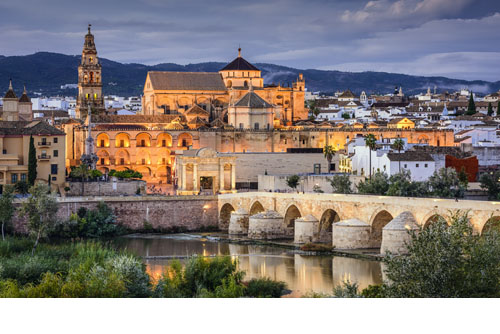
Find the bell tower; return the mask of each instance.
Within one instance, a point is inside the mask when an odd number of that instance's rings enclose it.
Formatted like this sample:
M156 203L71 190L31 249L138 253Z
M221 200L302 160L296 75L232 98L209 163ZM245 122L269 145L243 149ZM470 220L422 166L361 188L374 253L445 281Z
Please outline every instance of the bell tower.
M97 52L94 41L94 37L91 32L91 23L88 26L88 32L85 38L82 54L81 62L78 68L78 93L75 113L77 118L84 120L86 119L88 108L90 104L90 110L95 114L100 114L105 112L104 100L102 94L102 69L97 56Z

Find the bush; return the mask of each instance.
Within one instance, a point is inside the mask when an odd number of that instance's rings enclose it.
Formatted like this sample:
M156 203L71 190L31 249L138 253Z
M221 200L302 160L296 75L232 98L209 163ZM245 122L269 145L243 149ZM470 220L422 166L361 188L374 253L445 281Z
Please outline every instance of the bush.
M278 298L282 296L286 290L287 287L285 282L279 281L274 281L268 278L261 278L259 279L253 279L248 282L246 290L246 296L250 297L263 298Z
M350 180L349 175L345 174L345 175L334 175L330 181L331 186L332 186L333 193L337 193L348 194L352 193L352 184Z
M142 179L143 175L139 172L135 171L131 169L126 169L128 170L121 171L111 170L108 174L109 176L113 176L119 178L126 179L131 178L138 179Z
M28 193L29 188L29 184L25 181L18 181L15 185L15 189L18 194L24 195Z
M389 179L385 173L378 172L373 175L371 179L367 179L364 181L359 182L358 187L358 192L361 194L385 195L389 188Z

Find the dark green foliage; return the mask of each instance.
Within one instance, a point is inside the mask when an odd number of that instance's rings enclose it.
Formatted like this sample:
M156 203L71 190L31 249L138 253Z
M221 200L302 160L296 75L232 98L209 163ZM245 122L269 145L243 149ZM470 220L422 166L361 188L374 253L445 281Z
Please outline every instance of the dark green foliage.
M468 176L467 174L464 166L463 165L459 173L458 174L458 178L461 185L466 189L467 189L468 185Z
M284 293L287 287L285 282L279 281L274 281L268 278L262 278L258 279L253 279L248 282L246 291L245 295L249 297L264 298L280 298Z
M28 193L29 189L29 184L25 181L18 181L15 185L15 189L18 194L24 195Z
M471 92L468 104L468 106L467 110L466 115L472 115L476 113L476 108L472 92Z
M293 189L296 189L298 185L300 180L300 176L296 175L292 175L288 177L287 177L286 181L288 186Z
M357 187L360 194L368 194L385 195L389 188L389 180L386 174L381 172L377 172L370 178L360 182Z
M351 118L349 113L345 112L343 113L342 114L342 118L348 120L346 119L350 119Z
M474 232L467 215L458 211L450 217L451 225L447 225L444 219L432 224L427 228L418 232L411 232L411 240L408 246L408 256L397 256L387 255L385 259L387 282L383 289L385 296L390 297L462 297L500 297L500 236L496 233L487 233L481 236Z
M369 285L369 286L361 291L361 297L368 298L383 298L384 296L384 290L382 285Z
M108 238L124 234L127 232L126 228L116 222L116 217L112 211L104 202L100 202L95 209L89 210L83 207L79 208L76 214L72 214L69 220L67 221L57 223L51 231L50 236L58 238Z
M344 282L342 286L336 286L333 291L333 296L337 298L359 298L360 296L358 292L358 284L356 283L352 283L348 281Z
M489 116L493 116L493 108L491 102L488 103L488 108L487 115Z
M28 185L33 186L37 177L37 162L36 149L34 144L34 140L32 136L30 136L29 148L28 157Z
M499 116L500 116L500 100L497 104L497 110L496 115Z
M488 194L488 198L491 200L500 200L500 171L497 171L493 173L486 173L482 174L479 180L481 188L487 190Z
M428 182L432 195L436 197L443 198L460 198L464 197L466 188L464 184L460 182L457 172L452 168L442 168L439 170L434 172L434 174L430 177Z
M3 241L5 238L5 233L6 229L8 229L13 217L15 209L14 210L13 202L14 198L13 194L14 188L10 185L6 185L3 190L3 192L0 196L0 219L2 239Z
M337 193L348 194L352 193L352 184L350 180L350 178L348 174L343 174L345 175L334 175L331 180L330 178L330 183L332 187L333 193Z
M389 186L387 191L385 195L390 196L415 197L423 197L427 196L429 192L427 183L423 182L411 181L411 173L407 170L402 170L401 172L393 175L389 178Z
M121 171L111 170L108 174L109 176L113 176L119 178L126 179L131 178L138 179L142 179L143 175L139 172L135 171L131 169L126 169L128 170Z

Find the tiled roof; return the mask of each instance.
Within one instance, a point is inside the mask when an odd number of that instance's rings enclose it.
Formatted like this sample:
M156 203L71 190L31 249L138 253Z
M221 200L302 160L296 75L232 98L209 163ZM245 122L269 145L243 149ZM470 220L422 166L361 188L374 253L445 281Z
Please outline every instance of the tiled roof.
M65 135L64 132L52 126L45 122L41 121L32 121L34 122L26 121L0 121L0 135Z
M242 107L261 108L272 108L272 105L267 102L262 98L254 92L250 91L250 92L243 96L235 105L237 107Z
M232 70L241 71L258 71L260 70L243 58L239 56L231 62L224 67L221 71L228 71Z
M429 153L416 151L404 151L406 152L399 153L395 152L391 152L387 154L389 160L394 161L434 161L434 160Z
M210 113L199 106L195 104L185 112L185 115L194 116L200 115L203 116L209 116L210 114Z
M202 72L148 72L148 75L151 81L153 89L160 90L191 90L214 91L226 91L226 87L221 75L218 73Z
M5 98L10 98L14 99L17 98L13 90L11 89L9 89L6 93L4 97Z
M343 98L353 98L355 97L353 93L352 93L349 89L345 91L338 97Z
M154 123L152 124L161 123L170 123L174 120L178 118L185 120L184 116L180 115L167 115L164 114L160 115L97 115L92 117L92 122L95 123L132 123L130 124L139 123Z

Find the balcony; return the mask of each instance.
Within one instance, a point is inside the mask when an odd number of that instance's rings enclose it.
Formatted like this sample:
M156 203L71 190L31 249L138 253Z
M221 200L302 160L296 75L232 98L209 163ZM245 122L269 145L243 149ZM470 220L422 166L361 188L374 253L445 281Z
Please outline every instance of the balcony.
M38 155L38 160L42 161L46 160L50 160L51 158L51 156L49 155Z
M38 146L43 147L49 147L51 146L51 142L47 142L41 141L43 142L38 142Z

